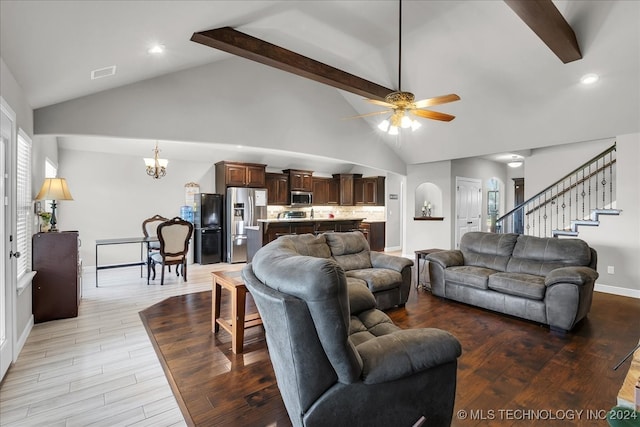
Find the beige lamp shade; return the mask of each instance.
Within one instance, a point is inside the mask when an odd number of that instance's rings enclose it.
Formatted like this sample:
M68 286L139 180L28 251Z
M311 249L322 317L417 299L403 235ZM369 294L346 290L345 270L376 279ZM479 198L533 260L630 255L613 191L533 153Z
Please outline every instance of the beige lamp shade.
M35 199L36 200L73 200L69 190L65 178L45 178L45 179L39 192Z

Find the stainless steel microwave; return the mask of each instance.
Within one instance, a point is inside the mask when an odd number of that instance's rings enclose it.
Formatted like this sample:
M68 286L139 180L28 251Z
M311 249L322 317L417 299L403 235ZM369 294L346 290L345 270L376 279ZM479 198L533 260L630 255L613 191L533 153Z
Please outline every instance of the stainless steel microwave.
M290 203L291 206L308 206L312 205L312 193L303 191L291 191L290 198L291 196Z

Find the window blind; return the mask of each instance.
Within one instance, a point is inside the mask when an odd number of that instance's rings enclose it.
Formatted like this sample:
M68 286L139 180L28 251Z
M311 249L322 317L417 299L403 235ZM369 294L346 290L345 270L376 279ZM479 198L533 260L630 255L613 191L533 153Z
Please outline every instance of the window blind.
M26 273L31 270L31 226L32 222L31 195L31 151L32 145L30 140L20 132L17 141L17 196L16 200L17 212L17 225L16 246L21 255L17 260L17 276L18 280Z

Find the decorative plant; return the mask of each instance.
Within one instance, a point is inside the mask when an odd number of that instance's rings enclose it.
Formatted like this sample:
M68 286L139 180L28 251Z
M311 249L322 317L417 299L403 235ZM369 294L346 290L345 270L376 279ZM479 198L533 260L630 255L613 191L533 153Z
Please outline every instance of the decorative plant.
M42 211L41 212L37 214L39 215L45 225L49 224L49 223L51 219L51 214L50 212Z

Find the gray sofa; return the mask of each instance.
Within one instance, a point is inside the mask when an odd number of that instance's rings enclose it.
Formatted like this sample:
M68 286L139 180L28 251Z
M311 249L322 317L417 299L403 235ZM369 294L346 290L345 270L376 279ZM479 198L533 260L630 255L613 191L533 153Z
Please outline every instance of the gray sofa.
M580 239L539 238L525 235L470 232L463 235L459 250L437 252L428 255L430 277L433 294L439 296L549 325L553 330L570 331L590 310L594 285L598 275L596 270L597 252Z
M408 298L411 286L411 268L413 264L411 260L370 250L367 240L360 231L340 233L329 233L321 234L317 238L312 234L303 235L291 240L298 254L315 257L332 259L345 271L348 283L359 283L367 286L375 298L378 309L385 310L395 306L404 306Z
M448 332L431 328L402 330L392 323L386 314L375 308L376 300L362 281L350 281L335 258L310 255L326 249L326 236L300 235L281 237L258 250L251 263L242 270L243 278L255 302L263 321L269 353L283 401L294 426L411 426L425 416L428 426L449 426L452 418L456 387L457 358L461 353L460 343Z

